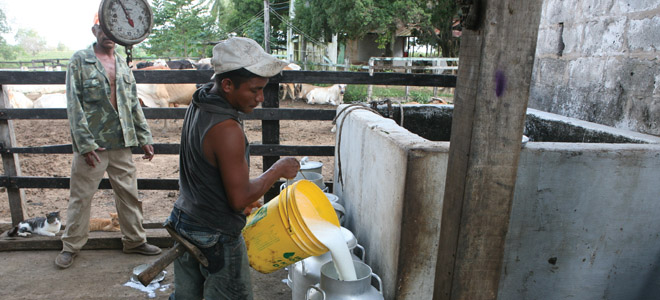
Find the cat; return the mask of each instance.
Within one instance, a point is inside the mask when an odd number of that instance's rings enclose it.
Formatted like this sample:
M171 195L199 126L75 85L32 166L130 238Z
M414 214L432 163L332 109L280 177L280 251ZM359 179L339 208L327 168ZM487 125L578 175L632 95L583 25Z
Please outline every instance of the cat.
M55 236L59 232L61 227L61 223L59 215L59 211L55 212L47 213L46 217L37 217L22 221L18 225L14 227L9 231L8 235L13 237L17 236L26 237L30 236L33 233L41 235L50 236Z
M106 218L94 218L90 219L89 231L120 231L120 227L119 223L118 214L116 213L109 213L111 218L110 219Z

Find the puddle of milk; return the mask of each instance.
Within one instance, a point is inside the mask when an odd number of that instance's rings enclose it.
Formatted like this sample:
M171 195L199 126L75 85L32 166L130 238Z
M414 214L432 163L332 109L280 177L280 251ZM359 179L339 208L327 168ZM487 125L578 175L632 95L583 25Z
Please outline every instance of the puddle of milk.
M356 272L351 254L340 228L332 223L322 220L310 218L306 218L305 222L310 230L316 238L330 250L333 262L337 271L340 280L357 280Z
M166 284L161 286L159 282L158 281L154 281L150 282L147 286L144 286L143 284L131 277L129 281L122 285L129 287L140 290L141 291L147 293L148 298L155 298L156 296L155 290L156 291L157 290L161 291L165 291L169 288L169 284Z

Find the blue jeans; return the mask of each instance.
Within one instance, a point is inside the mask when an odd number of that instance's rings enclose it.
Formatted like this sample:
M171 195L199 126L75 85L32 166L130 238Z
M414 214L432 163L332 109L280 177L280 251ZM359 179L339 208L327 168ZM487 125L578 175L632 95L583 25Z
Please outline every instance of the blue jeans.
M167 221L179 234L193 243L201 250L209 261L209 268L201 265L187 252L174 261L174 292L170 295L169 300L204 299L208 300L225 299L235 300L242 299L253 299L249 265L245 243L242 236L235 237L221 233L197 222L178 209L174 207Z

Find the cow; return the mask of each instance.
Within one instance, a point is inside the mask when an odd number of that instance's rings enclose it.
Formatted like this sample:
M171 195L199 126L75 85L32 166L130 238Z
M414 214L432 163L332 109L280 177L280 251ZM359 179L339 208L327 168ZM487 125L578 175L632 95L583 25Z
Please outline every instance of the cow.
M41 97L34 101L33 108L67 108L67 99L65 93L54 93L52 94L45 94L41 96Z
M197 85L192 83L190 84L137 84L137 92L139 101L142 106L159 108L176 107L184 105L189 105L192 99L192 95L197 89ZM144 68L140 70L170 70L169 66L166 65L162 66L154 66ZM164 123L164 129L168 128L166 120Z
M345 90L346 84L336 84L329 87L317 87L308 92L306 96L308 104L322 104L339 105L343 103L343 98Z
M295 90L294 94L296 100L300 99L305 101L306 103L307 101L307 94L312 90L317 88L319 87L314 85L308 84L304 84L300 83L302 84L295 84Z
M33 100L30 99L21 92L14 91L13 89L9 88L8 89L6 85L1 88L4 90L4 96L8 99L4 102L6 103L8 102L12 108L32 108L34 104L33 105Z
M283 83L279 85L281 92L281 94L280 101L284 100L288 98L292 99L292 101L297 99L296 98L296 87L297 86L292 83ZM290 63L290 64L284 67L283 70L301 70L301 67L294 63Z
M196 69L195 68L193 64L190 60L175 60L173 61L167 61L166 63L169 68L173 70Z
M192 95L197 88L195 84L138 84L137 87L138 97L143 105L147 107L177 107L181 105L189 105L192 99ZM140 69L143 70L170 70L170 68L166 66L153 66Z
M151 70L147 68L153 67L156 67L157 70L159 66L160 67L167 67L169 70L169 66L168 66L166 61L162 59L155 59L157 60L149 61L133 61L130 67L133 70L144 70L142 69Z

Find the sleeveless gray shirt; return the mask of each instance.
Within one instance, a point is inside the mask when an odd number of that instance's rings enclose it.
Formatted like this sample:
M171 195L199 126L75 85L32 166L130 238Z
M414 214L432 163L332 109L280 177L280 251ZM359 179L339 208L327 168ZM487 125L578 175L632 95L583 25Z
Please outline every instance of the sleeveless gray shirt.
M229 206L225 187L219 169L208 162L203 153L203 140L208 131L216 124L231 119L240 123L239 112L235 109L221 96L208 93L213 84L209 82L194 93L192 102L186 112L181 135L180 152L180 174L179 181L180 195L175 203L176 207L202 224L226 234L234 236L239 236L246 222L246 216L241 212L236 212ZM249 167L249 144L246 136L245 143L246 149L245 158Z

